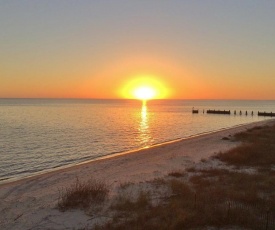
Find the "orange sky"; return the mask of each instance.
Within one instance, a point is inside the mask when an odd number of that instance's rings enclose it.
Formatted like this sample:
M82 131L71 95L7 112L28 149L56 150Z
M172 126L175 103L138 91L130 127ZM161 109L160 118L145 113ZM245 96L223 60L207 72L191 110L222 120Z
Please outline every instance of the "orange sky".
M61 1L49 3L38 2L34 4L18 1L13 3L7 2L0 7L0 30L3 36L0 36L1 53L0 60L0 98L120 98L131 97L131 93L125 93L126 88L133 90L132 82L147 78L160 92L158 98L183 99L275 99L275 40L275 2L260 3L256 1L244 2L237 1L219 2L212 1L172 2L163 1L153 2L125 2L119 0L115 3L89 2L74 4L70 1Z

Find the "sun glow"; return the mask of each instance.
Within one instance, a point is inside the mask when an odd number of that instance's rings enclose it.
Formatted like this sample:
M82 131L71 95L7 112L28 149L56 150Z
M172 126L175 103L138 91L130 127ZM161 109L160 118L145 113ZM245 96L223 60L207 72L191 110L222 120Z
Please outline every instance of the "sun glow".
M150 76L142 76L140 75L127 82L121 92L122 97L130 99L148 100L153 99L160 99L167 98L167 88L163 86L165 85L162 83L154 77Z
M142 100L146 100L153 99L155 97L156 93L155 89L154 89L150 87L142 86L143 87L139 87L134 90L134 96L138 99Z

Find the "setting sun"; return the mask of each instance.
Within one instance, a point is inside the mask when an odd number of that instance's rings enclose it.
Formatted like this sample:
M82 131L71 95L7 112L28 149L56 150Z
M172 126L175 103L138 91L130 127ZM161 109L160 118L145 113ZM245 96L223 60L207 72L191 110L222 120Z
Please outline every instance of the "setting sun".
M145 87L140 87L134 90L134 94L137 99L146 100L153 99L155 97L156 93L154 89L153 88L144 86Z
M123 98L134 99L144 100L157 99L162 99L167 98L168 94L168 90L167 89L161 81L153 76L147 75L137 75L139 76L133 78L126 83L121 90L120 93Z

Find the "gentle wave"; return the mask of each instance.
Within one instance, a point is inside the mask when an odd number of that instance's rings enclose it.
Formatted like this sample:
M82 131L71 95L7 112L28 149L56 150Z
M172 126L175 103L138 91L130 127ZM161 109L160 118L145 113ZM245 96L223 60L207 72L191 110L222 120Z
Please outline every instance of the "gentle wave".
M248 113L260 111L275 111L275 101L249 101L187 100L167 100L149 101L146 106L138 101L124 100L57 100L35 99L0 99L0 177L1 183L7 181L29 176L56 168L75 164L113 154L146 147L195 135L247 123L263 120L269 118L254 116L235 116L211 115L202 113L202 109L224 109L249 111ZM201 113L195 114L191 113L192 106L199 109Z

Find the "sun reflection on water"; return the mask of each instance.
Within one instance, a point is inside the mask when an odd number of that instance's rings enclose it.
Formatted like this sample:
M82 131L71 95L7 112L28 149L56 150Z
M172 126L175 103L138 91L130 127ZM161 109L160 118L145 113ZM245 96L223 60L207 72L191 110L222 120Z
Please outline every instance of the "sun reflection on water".
M143 147L149 147L151 138L149 126L148 121L148 117L147 106L146 101L143 101L143 102L140 115L141 116L139 128L139 134L140 142L142 143Z

